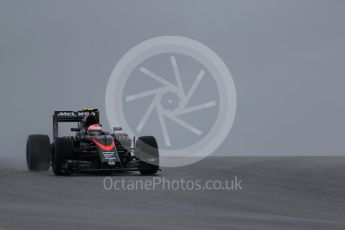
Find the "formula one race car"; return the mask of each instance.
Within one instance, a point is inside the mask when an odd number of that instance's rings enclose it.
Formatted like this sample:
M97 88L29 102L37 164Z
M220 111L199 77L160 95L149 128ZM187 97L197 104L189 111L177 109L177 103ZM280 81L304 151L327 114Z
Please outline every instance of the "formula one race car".
M139 137L136 142L134 137L131 139L126 133L118 132L123 129L119 127L113 128L113 133L104 132L99 121L99 110L92 108L87 108L80 111L55 111L53 117L53 143L50 143L49 136L40 134L30 135L27 140L26 155L27 165L30 171L47 171L51 166L55 175L69 175L76 172L97 171L139 171L141 174L148 175L156 174L159 169L159 153L157 143L153 136L145 136ZM61 122L76 122L78 126L70 130L75 132L75 136L62 137L58 137L58 124Z

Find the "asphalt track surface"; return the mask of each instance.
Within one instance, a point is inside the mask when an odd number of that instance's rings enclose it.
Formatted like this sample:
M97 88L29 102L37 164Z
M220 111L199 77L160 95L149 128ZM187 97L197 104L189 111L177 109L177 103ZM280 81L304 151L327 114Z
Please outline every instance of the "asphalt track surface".
M0 160L0 229L7 229L152 229L253 229L323 229L345 229L345 157L302 157L288 158L278 157L248 158L212 157L187 167L164 169L158 178L168 180L205 180L209 179L220 180L230 180L237 176L242 182L242 190L210 190L188 191L181 189L174 191L158 186L153 190L104 190L103 181L106 176L110 176L113 180L136 181L153 180L148 176L140 176L135 173L126 173L107 175L78 175L67 177L56 177L51 172L37 173L28 172L25 168L5 159Z

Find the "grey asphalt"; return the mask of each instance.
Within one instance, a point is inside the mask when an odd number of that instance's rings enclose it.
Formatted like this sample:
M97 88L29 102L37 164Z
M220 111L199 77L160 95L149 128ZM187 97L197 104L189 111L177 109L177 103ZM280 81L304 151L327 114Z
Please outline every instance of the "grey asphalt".
M37 173L28 172L23 165L3 158L0 162L0 229L7 229L195 229L275 229L345 229L345 157L270 157L252 158L212 157L187 167L164 169L157 178L168 180L199 180L203 183L209 179L225 181L236 177L241 180L242 190L210 190L188 191L181 189L174 191L158 186L152 191L144 190L130 191L122 189L106 191L103 186L103 180L108 175L114 180L136 181L153 180L150 176L140 176L135 173L126 173L107 175L77 175L69 177L56 177L51 172Z

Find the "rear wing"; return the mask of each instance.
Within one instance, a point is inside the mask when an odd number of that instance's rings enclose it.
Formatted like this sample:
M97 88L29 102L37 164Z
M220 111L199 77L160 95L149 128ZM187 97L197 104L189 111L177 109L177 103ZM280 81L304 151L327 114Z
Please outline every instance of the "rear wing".
M83 118L84 117L88 115L92 115L96 117L99 122L99 111L96 109L86 109L88 110L76 111L54 111L53 118L53 135L54 141L58 136L58 124L61 122L77 122L79 123Z

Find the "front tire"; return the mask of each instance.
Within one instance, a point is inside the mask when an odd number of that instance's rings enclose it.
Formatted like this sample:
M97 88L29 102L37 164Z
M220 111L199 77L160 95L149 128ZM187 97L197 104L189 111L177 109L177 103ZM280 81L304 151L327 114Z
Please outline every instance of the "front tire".
M136 145L135 156L138 160L137 165L141 174L146 175L151 175L156 174L159 169L159 156L158 145L156 139L152 136L143 136L138 138Z
M30 171L46 171L48 170L50 166L51 154L51 149L49 137L49 136L46 135L37 134L33 135L29 135L27 140L26 151L26 158L27 166Z
M53 171L55 175L70 175L72 171L68 170L69 169L63 166L66 164L67 160L72 160L74 159L73 148L74 147L72 138L70 137L61 137L56 139L54 143L54 149L52 159L52 165Z

